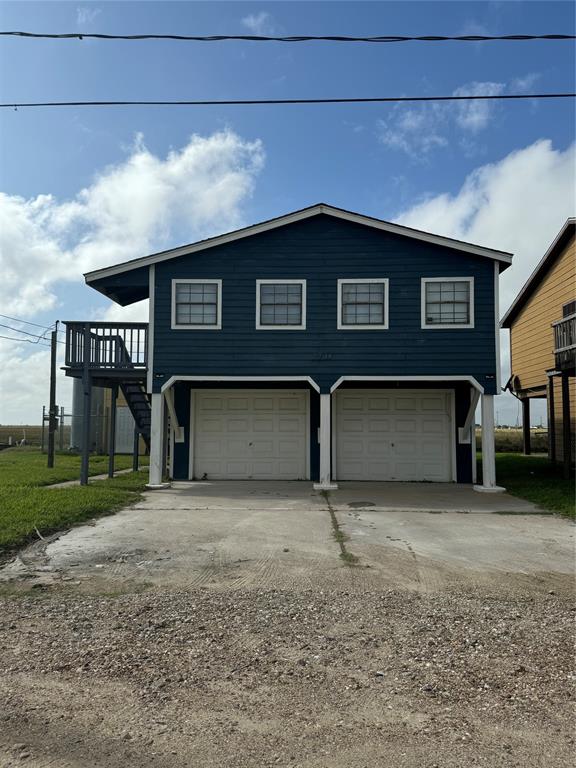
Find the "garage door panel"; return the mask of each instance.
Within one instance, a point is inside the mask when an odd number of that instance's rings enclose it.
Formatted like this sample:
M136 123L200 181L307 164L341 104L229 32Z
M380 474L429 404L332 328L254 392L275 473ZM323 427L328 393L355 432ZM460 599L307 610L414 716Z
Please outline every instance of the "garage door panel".
M368 408L373 412L382 411L386 412L390 410L390 398L386 397L372 397L368 399Z
M369 432L374 433L386 432L387 434L390 430L390 419L377 416L371 418L368 422L367 427Z
M248 433L250 426L250 422L248 417L244 417L242 418L228 418L226 421L226 431L229 433Z
M273 416L259 416L252 419L252 425L254 433L273 433L275 429L275 422Z
M307 395L305 391L275 391L247 390L239 394L222 391L217 392L197 390L194 394L194 416L193 477L212 479L303 479L307 477L307 439L308 432Z
M302 433L304 426L304 422L303 418L297 417L280 416L278 419L278 431L281 433Z
M401 392L358 391L336 393L335 411L336 445L336 473L339 480L451 481L452 477L452 438L450 400L450 392L425 390Z

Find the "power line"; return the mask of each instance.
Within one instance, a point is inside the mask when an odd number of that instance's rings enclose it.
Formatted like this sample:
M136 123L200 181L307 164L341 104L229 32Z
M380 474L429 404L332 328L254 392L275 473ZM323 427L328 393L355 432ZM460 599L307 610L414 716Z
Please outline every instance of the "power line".
M317 98L269 99L213 100L113 100L89 101L22 102L0 103L0 108L11 108L16 110L20 108L55 107L103 107L126 106L230 106L271 105L324 104L369 103L428 102L491 100L559 99L576 97L576 93L567 92L565 93L512 94L476 95L422 96L390 97Z
M0 335L0 338L7 339L12 341L21 342L27 342L32 344L36 344L39 343L43 346L50 346L50 344L49 343L45 343L39 339L35 342L29 339L21 339L13 337L2 335Z
M39 39L71 39L82 40L86 39L136 41L149 40L166 40L196 42L215 42L232 41L255 42L285 42L289 43L306 42L381 43L416 42L455 42L534 41L538 40L555 41L576 40L576 35L556 34L533 35L525 34L503 35L477 35L443 36L430 35L422 36L409 36L387 35L373 36L307 35L285 36L237 35L211 35L207 36L195 35L161 34L134 34L130 35L120 34L86 33L39 33L23 31L0 31L0 36Z
M54 329L53 326L50 326L45 329L43 334L34 334L22 329L18 328L8 325L0 323L0 328L5 328L24 335L29 336L35 339L35 341L31 341L31 339L21 339L24 341L28 341L31 343L36 344L41 341L47 341L46 334L50 331ZM64 344L64 341L58 340L58 343Z
M5 315L0 313L0 317L17 322L33 326L38 327L44 330L51 328L54 324L48 325L50 326L43 325L30 321Z
M50 329L50 327L46 328L43 335L31 333L25 330L13 327L14 326L7 325L0 323L0 327L4 328L30 336L37 338L43 338L45 333Z

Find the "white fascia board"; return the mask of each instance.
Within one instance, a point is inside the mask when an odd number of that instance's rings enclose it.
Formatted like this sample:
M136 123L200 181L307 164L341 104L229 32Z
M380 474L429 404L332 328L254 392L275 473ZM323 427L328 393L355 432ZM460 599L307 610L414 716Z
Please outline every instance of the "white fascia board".
M332 386L330 391L332 393L340 387L342 383L347 381L356 382L370 381L377 382L393 382L397 381L408 382L439 382L464 381L468 382L483 395L484 389L475 377L466 375L433 375L429 376L423 375L406 376L402 375L397 376L393 375L387 376L365 376L361 375L357 376L350 376L346 375L339 378Z
M318 214L326 214L337 218L384 231L475 255L487 257L508 264L512 264L512 254L460 241L377 219L323 204L319 204L274 219L202 241L133 260L122 264L85 273L85 281L89 284L93 281L175 258L211 248L307 219Z
M308 376L225 376L203 375L173 375L160 387L163 393L175 383L181 381L187 381L191 382L195 381L218 382L244 382L248 383L253 382L280 382L305 381L311 385L318 393L321 389L314 379Z

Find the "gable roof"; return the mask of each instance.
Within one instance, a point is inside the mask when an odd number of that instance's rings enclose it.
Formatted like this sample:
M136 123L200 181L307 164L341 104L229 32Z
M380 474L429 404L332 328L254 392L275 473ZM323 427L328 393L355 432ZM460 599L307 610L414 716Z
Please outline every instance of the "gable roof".
M330 216L395 234L462 251L466 253L489 258L501 262L503 270L512 263L512 254L411 228L349 211L323 203L315 205L278 217L224 234L209 238L190 244L138 258L112 266L85 273L85 279L88 284L94 281L188 254L203 250L281 227L321 214Z
M513 302L503 317L500 324L500 328L510 328L512 323L521 310L537 288L552 264L567 243L576 231L576 218L572 217L568 218L543 257L537 265Z

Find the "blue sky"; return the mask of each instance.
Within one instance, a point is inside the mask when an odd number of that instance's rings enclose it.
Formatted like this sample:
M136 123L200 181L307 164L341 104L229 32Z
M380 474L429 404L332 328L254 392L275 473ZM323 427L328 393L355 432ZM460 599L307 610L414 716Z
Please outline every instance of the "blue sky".
M504 285L502 312L574 205L573 180L574 104L568 101L526 102L473 106L346 105L340 106L5 110L0 115L0 184L4 205L5 295L1 298L6 314L47 323L60 319L105 316L108 303L80 283L83 270L141 254L139 249L169 247L321 201L515 251L519 262ZM52 41L0 40L1 101L149 98L269 98L559 91L574 91L574 45L570 43L405 43L391 45ZM567 2L429 2L210 2L0 3L0 28L38 31L189 32L196 34L490 34L574 32L574 4ZM29 417L46 398L40 389L9 394L0 420L16 422ZM23 369L45 364L40 352L10 343L0 349L10 363ZM24 262L41 278L36 290L31 290ZM133 211L124 222L122 211L134 201L146 223ZM32 260L23 245L32 241L37 255ZM5 396L11 384L0 381Z

